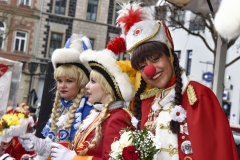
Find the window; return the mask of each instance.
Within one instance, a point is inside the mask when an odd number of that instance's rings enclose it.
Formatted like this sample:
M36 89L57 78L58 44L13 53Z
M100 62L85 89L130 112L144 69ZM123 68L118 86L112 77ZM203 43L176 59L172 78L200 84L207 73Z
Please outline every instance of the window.
M94 39L90 38L89 39L92 46L92 49L94 49Z
M59 34L59 33L52 32L51 35L50 45L49 52L49 58L51 58L53 51L58 48L61 48L62 44L62 40L63 34Z
M118 54L116 59L119 60L130 60L130 54L127 53L127 52L123 52L120 54Z
M56 0L55 5L55 14L65 15L66 5L66 0Z
M185 11L184 11L180 9L176 8L172 10L170 17L170 23L169 27L178 27L180 22L181 25L182 24L184 24L185 18Z
M31 1L29 0L20 0L20 4L25 5L31 6L30 5Z
M129 54L125 52L123 54L123 60L130 60L130 54Z
M117 13L121 8L121 6L119 4L115 2L115 8L113 18L113 25L116 25L116 21L118 16L118 13Z
M179 50L175 51L174 51L178 58L179 60L181 57L181 51Z
M202 19L201 18L201 17L194 15L193 15L190 21L189 28L189 30L194 31L202 31L200 30L204 31L205 30L205 26Z
M3 49L4 44L5 32L5 24L4 23L0 21L0 49Z
M16 31L15 34L15 41L14 50L19 51L25 52L27 37L27 33L19 31Z
M88 20L95 21L96 21L97 12L98 6L98 0L89 0L88 2L87 15L86 19Z
M186 74L187 76L190 75L191 64L192 60L192 50L187 50L187 61Z

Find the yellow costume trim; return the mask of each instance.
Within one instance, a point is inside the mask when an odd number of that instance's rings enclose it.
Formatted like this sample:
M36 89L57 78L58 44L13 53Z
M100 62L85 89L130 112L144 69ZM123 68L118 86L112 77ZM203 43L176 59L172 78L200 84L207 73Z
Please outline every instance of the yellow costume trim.
M123 72L127 74L130 79L130 83L133 85L135 84L136 74L137 71L136 70L132 68L131 64L132 63L128 60L124 61L116 61L117 65L119 66L122 71Z
M126 108L121 108L131 116L129 117L133 117L133 115L130 110Z
M178 148L174 148L172 144L171 145L170 143L169 148L161 148L161 151L168 152L171 157L176 154L178 154Z
M127 52L130 52L139 45L151 39L157 34L160 29L161 25L160 23L157 23L157 27L154 33L151 35L145 38L138 42L129 49L127 49Z
M77 132L73 142L72 143L72 150L74 150L82 143L80 142L84 142L90 133L97 127L98 123L99 120L101 115L98 115L98 117L96 117L96 119L90 124L86 130L81 133L80 131L80 127L79 130ZM109 112L104 118L104 120L108 118L110 116Z
M194 105L197 100L197 97L194 89L192 85L188 85L187 92L188 98L190 105Z
M183 158L185 159L183 160L191 160L193 159L189 156L187 156Z
M143 100L154 96L158 93L159 89L157 88L154 88L150 89L144 92L140 95L140 99Z
M72 159L75 160L92 160L93 158L93 156L76 156Z
M165 43L166 41L165 45L166 44L169 51L171 64L173 69L174 69L174 67L173 63L174 59L172 52L168 43L168 40L166 38Z

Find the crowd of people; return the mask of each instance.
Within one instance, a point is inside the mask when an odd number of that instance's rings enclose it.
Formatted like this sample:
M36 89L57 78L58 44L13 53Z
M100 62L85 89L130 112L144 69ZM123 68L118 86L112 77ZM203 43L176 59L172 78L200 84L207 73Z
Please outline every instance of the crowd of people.
M136 131L145 129L160 138L161 148L153 158L159 160L239 160L229 123L215 95L209 88L186 76L185 71L179 64L178 58L174 52L174 43L169 30L164 22L152 19L150 15L137 3L124 3L116 21L122 31L121 35L108 44L107 48L99 51L92 50L90 41L85 35L72 34L66 43L64 48L57 49L53 52L52 59L54 70L54 78L56 82L56 90L54 103L51 115L42 132L45 139L36 137L34 132L22 134L17 140L25 152L19 159L31 158L35 155L34 159L45 160L49 159L56 160L82 160L80 159L106 160L110 159L111 144L120 138L120 133L123 128L135 126ZM124 51L130 53L131 61L116 61L116 54ZM133 87L140 84L135 91ZM139 80L137 74L141 75Z

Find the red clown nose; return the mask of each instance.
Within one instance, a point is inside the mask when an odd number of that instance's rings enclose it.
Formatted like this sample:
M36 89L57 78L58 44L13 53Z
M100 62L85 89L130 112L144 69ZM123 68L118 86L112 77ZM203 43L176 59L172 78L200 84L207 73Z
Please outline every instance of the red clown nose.
M153 65L149 65L145 67L143 71L144 73L147 77L151 77L155 75L156 71L156 69Z

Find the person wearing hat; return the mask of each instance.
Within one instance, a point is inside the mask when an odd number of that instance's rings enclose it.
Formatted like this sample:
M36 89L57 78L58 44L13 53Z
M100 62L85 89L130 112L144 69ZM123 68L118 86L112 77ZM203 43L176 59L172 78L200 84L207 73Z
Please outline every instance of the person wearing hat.
M19 137L19 141L22 143L23 147L27 150L36 150L38 155L39 159L43 160L47 159L50 154L51 148L51 143L54 142L65 143L66 146L70 144L73 140L76 132L82 121L87 117L89 113L92 109L92 105L88 102L88 98L85 96L86 92L85 85L87 84L89 77L89 68L83 65L79 59L79 55L85 50L91 49L91 44L89 39L85 36L77 34L72 34L72 35L65 44L65 48L61 49L56 49L53 53L52 57L52 61L54 69L54 78L57 84L56 85L57 89L51 116L45 127L43 128L42 133L46 139L38 138L30 132Z
M234 160L238 159L236 148L227 117L225 116L217 99L212 90L189 77L186 76L184 69L180 67L178 59L174 51L174 44L167 26L161 21L152 19L150 15L141 7L139 3L124 3L117 19L117 23L122 30L122 36L126 42L126 49L130 54L132 67L141 73L141 84L136 94L135 102L134 115L138 122L140 130L145 127L155 135L160 137L161 145L161 150L157 156L158 160L223 160L229 159ZM150 84L153 88L145 91L146 84Z
M111 150L111 144L120 138L120 130L131 126L131 114L124 106L124 102L130 102L134 95L134 90L131 82L133 83L136 71L131 66L129 61L116 61L113 56L113 52L108 49L100 51L93 51L89 50L82 53L80 56L81 61L86 65L90 66L92 70L90 73L90 79L86 87L88 97L90 102L94 104L94 109L90 115L81 124L70 149L68 149L59 144L54 143L52 146L52 160L70 159L79 160L89 159L98 160L107 160L110 158L109 154Z

